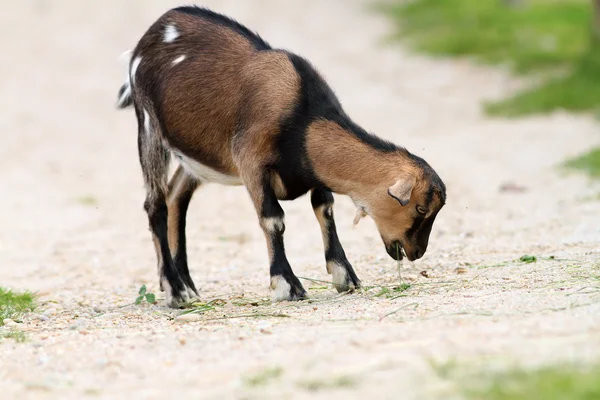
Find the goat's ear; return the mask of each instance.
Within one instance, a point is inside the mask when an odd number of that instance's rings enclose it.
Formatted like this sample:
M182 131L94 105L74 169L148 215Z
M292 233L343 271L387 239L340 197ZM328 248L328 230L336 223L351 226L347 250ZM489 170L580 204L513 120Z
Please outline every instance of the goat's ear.
M414 186L416 182L416 178L411 175L407 175L399 179L391 186L388 189L388 194L396 200L403 206L406 206L410 201L411 194Z

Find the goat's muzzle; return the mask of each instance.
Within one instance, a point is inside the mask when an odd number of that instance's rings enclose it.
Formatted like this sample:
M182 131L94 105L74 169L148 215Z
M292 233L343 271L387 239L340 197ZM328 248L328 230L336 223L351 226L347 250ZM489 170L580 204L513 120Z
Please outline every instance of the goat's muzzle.
M387 245L386 246L386 250L388 254L392 258L395 260L402 260L403 258L403 251L404 253L402 246L399 241L394 241Z

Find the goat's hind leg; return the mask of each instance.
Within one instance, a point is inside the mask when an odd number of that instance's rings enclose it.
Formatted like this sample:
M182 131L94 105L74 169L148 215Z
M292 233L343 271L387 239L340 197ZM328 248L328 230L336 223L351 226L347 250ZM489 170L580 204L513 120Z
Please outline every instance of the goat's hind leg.
M321 229L325 250L326 265L328 273L332 275L333 284L338 292L350 291L356 288L360 287L360 282L352 266L347 259L343 248L339 240L333 215L333 207L334 199L332 193L328 190L320 188L312 189L311 197L311 201L314 212L317 218Z
M166 202L169 155L168 150L164 148L156 119L145 109L135 108L138 121L138 151L146 188L146 199L144 204L157 253L159 275L161 287L166 291L166 302L169 307L176 307L180 304L189 300L188 290L174 263L171 253L168 240L168 208Z
M179 274L186 286L190 297L198 297L198 292L190 275L187 260L186 237L186 217L189 204L195 191L201 183L189 174L180 165L169 182L167 201L168 211L168 239L172 257Z

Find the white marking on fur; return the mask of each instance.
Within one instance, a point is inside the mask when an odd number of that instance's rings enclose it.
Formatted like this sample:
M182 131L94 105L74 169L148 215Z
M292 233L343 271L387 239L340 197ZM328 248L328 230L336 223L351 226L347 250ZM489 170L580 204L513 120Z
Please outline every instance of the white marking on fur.
M271 278L271 288L275 290L271 299L275 302L290 300L291 286L282 276L275 276Z
M148 112L144 108L144 127L146 135L150 135L151 134L150 117Z
M170 43L177 39L180 35L175 25L167 25L165 28L164 34L163 38L165 43Z
M138 69L141 62L142 58L141 56L137 56L133 61L131 65L130 76L130 84L135 84L135 79L136 73Z
M226 185L237 186L242 184L242 180L238 177L224 174L200 163L195 160L184 155L176 151L172 151L178 159L180 163L188 173L195 177L202 182L212 182Z
M262 218L262 224L265 229L270 233L278 232L282 231L284 227L284 223L283 218L275 217L270 217L266 218Z
M162 276L160 279L161 286L163 289L165 293L165 302L167 306L171 306L173 303L173 299L172 294L171 287L166 277Z
M176 59L172 61L172 65L176 65L185 60L186 56L187 55L182 55L176 58Z
M334 287L339 291L347 291L351 289L355 289L354 284L348 281L348 273L345 267L334 261L327 262L327 270L332 276L332 282Z

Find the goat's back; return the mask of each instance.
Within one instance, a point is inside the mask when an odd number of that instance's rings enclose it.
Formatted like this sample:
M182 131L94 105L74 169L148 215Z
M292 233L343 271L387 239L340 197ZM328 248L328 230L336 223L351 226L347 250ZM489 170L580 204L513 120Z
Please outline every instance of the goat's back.
M284 52L272 50L270 46L258 36L233 20L205 9L194 7L181 7L167 12L152 25L140 40L132 55L133 97L136 104L144 104L153 109L169 146L202 163L224 173L238 175L231 154L232 138L253 114L262 111L271 115L283 112L289 108L278 105L283 101L288 104L294 99L298 86L295 70ZM279 121L281 116L274 116Z

